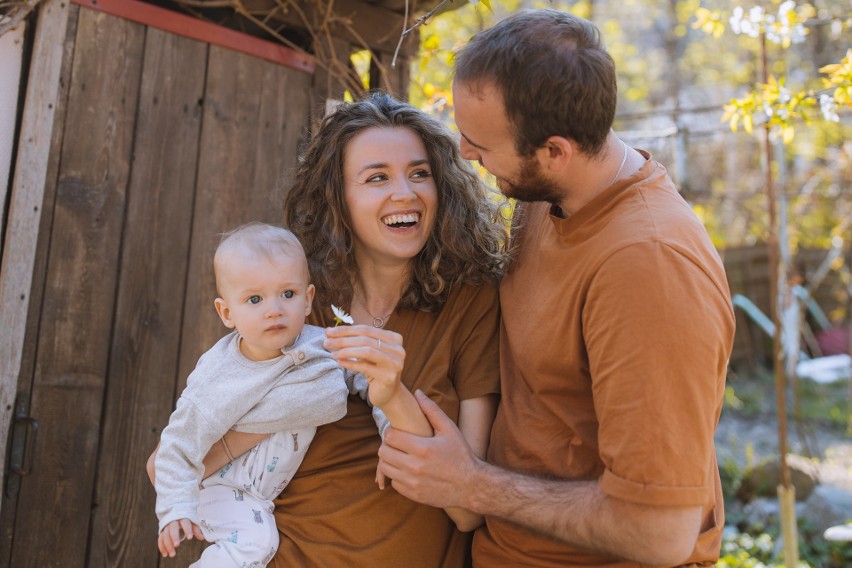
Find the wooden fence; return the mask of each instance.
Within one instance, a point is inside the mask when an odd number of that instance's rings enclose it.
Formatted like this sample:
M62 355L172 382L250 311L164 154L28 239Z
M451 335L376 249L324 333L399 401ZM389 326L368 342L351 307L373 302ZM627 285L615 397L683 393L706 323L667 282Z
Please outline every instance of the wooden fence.
M720 251L722 256L732 294L742 294L754 302L761 311L768 316L770 303L768 250L765 245L731 248ZM770 367L772 359L772 340L762 329L747 317L745 313L736 309L737 329L731 361L732 368L737 369L747 368L752 369L758 366ZM846 314L847 322L849 305L844 286L837 271L830 271L815 290L813 296L819 306L828 313L839 311ZM795 259L795 265L807 284L809 278L826 257L828 251L823 249L799 249ZM852 259L846 259L847 267ZM805 323L814 323L810 319ZM843 322L835 321L838 325Z

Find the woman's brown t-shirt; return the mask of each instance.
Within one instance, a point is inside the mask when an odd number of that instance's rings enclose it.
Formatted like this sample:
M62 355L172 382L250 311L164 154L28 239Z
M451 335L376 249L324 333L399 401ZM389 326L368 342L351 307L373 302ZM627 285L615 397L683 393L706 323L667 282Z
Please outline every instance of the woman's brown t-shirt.
M279 549L270 567L387 566L459 567L464 565L469 554L469 536L458 532L443 510L415 503L401 496L390 487L380 491L375 482L378 450L381 442L368 405L357 396L349 396L347 415L340 421L320 427L297 474L275 502L275 514L280 537ZM460 401L499 392L498 349L497 335L499 314L496 287L458 286L439 313L433 313L399 308L389 319L385 328L402 334L406 353L402 382L411 390L421 389L457 422ZM310 324L326 325L332 320L329 306L316 306Z

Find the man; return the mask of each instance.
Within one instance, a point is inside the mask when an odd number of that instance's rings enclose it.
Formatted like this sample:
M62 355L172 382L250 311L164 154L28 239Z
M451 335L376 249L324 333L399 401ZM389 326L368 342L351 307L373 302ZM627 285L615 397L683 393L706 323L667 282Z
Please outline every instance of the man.
M477 566L614 566L711 564L718 558L724 514L713 436L722 405L726 367L733 341L734 317L722 264L703 227L675 189L664 168L644 153L629 148L611 130L616 104L616 72L593 24L567 13L545 10L517 13L476 36L457 57L453 94L463 156L480 162L497 177L502 192L523 202L512 234L518 250L500 289L502 320L500 340L502 399L492 431L487 462L476 459L450 420L419 392L418 400L435 428L435 437L425 439L390 430L380 455L395 490L417 501L440 507L463 507L486 516L486 523L475 535L472 558Z

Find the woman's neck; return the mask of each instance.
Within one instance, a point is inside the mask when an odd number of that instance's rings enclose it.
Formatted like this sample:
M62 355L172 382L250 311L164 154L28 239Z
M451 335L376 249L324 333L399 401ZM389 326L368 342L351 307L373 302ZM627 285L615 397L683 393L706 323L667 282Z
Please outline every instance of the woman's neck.
M353 298L350 313L357 323L371 324L376 325L379 319L386 321L395 308L401 298L410 274L407 266L380 266L370 263L367 267L359 263L359 272L353 285Z

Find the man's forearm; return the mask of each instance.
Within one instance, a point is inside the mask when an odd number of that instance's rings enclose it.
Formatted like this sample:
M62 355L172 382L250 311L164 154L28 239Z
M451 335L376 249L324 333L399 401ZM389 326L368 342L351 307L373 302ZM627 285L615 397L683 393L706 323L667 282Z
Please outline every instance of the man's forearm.
M694 547L701 525L701 507L655 507L626 502L612 498L603 493L597 481L567 481L536 478L513 472L479 461L474 475L467 480L464 507L478 513L503 519L576 546L646 564L661 565L676 565L686 560Z

